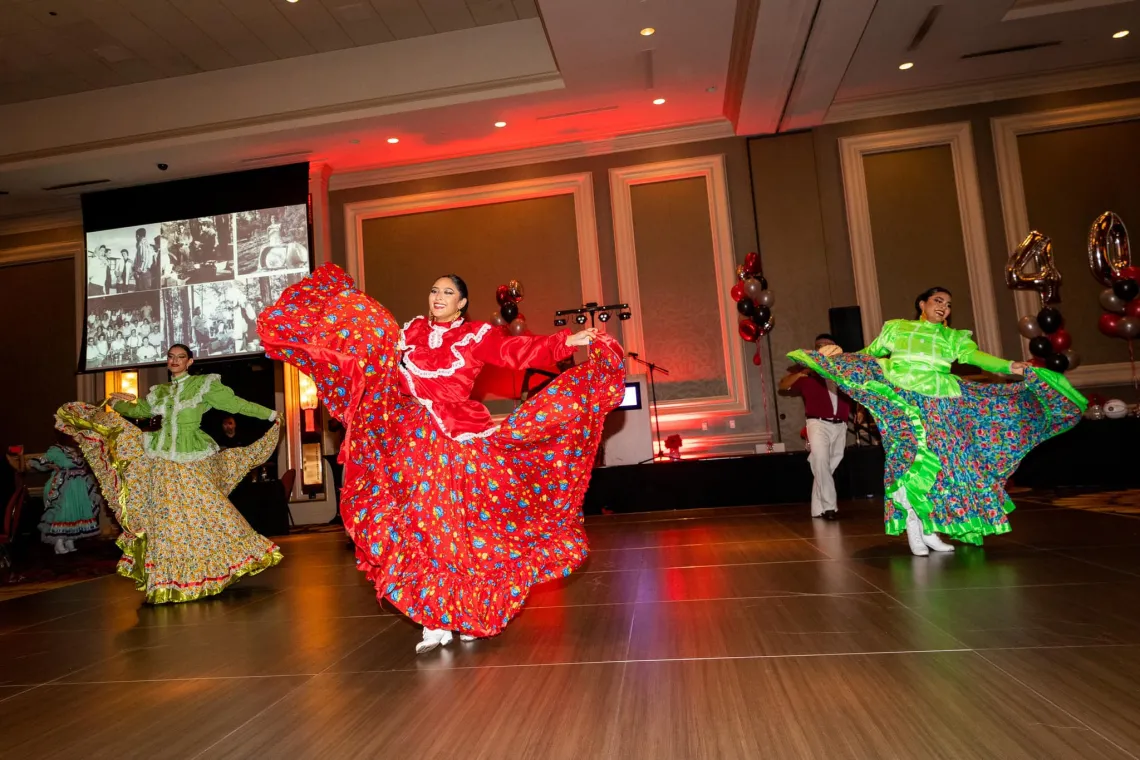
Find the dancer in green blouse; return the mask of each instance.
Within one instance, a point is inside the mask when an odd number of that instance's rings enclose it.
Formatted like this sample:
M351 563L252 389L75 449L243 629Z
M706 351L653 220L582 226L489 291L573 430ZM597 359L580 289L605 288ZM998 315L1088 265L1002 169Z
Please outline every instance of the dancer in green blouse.
M935 287L915 298L916 320L889 320L877 338L860 354L794 351L789 357L831 379L852 398L867 407L876 417L886 450L885 481L886 490L885 519L887 534L897 535L905 531L913 554L954 550L938 534L979 545L985 536L1009 532L1008 513L1015 507L1004 490L1005 481L1023 457L1037 444L1076 425L1087 401L1058 373L1031 367L1027 362L1003 360L980 351L968 331L948 327L953 298L947 289ZM990 372L1024 376L1023 382L981 383L961 381L950 372L953 362L975 366Z
M117 572L133 579L149 603L184 602L219 593L242 576L255 574L280 562L282 555L276 544L255 532L226 497L249 470L265 461L276 449L279 429L274 411L239 398L214 375L189 376L194 354L186 345L176 344L170 348L166 359L172 382L153 387L144 401L122 393L113 394L114 411L79 403L67 404L57 412L57 427L76 438L124 532L117 542L124 553ZM251 446L223 450L199 428L203 415L210 407L275 422L268 432ZM161 415L161 429L144 433L123 417L143 419Z

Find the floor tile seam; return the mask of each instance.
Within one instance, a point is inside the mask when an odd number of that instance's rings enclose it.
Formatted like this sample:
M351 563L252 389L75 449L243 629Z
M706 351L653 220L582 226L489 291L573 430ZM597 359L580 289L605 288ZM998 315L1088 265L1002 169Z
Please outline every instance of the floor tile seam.
M292 695L304 686L312 681L316 676L308 676L303 681L288 689L277 698L243 722L191 757L191 760L195 760L203 756L211 750L226 741Z
M1008 670L1002 667L979 651L971 653L987 665L1058 711L1077 723L1086 730L1091 732L1128 757L1134 760L1140 760L1137 755L1127 750L1111 738L1095 728L1075 714L1062 706Z

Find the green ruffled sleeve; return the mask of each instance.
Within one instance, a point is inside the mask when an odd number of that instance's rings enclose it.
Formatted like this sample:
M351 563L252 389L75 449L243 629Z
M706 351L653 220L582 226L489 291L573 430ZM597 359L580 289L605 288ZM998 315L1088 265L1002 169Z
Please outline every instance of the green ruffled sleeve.
M960 363L975 366L987 372L1010 374L1012 361L1000 358L981 351L973 340L970 332L962 329L958 334L958 339L956 343L954 360Z
M275 420L278 412L240 398L232 391L233 390L216 380L211 383L202 399L212 408L227 412L265 420Z
M884 324L878 336L865 348L860 352L869 355L877 357L884 357L890 355L892 351L894 338L898 327L898 320L890 320Z
M126 417L137 419L146 419L154 416L151 406L145 399L140 398L134 402L126 402L120 401L113 404L112 408L120 414Z

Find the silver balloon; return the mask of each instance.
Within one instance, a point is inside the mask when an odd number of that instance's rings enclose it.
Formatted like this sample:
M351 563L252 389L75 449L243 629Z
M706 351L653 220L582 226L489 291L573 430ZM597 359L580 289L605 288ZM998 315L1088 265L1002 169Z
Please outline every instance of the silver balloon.
M756 298L757 305L771 309L774 305L774 296L770 290L762 290Z
M1124 317L1119 320L1116 330L1117 336L1124 339L1132 340L1140 335L1140 318L1134 317Z
M749 278L743 281L744 289L747 296L757 302L763 290L763 286L759 279L753 278Z
M520 336L524 334L527 328L525 320L521 319L514 319L508 326L509 333L513 336Z
M1088 254L1090 270L1094 278L1104 286L1111 288L1118 272L1132 264L1127 229L1118 215L1107 210L1094 220L1089 232L1088 243Z
M1020 318L1018 324L1018 329L1020 334L1027 339L1032 339L1042 335L1043 331L1035 316L1028 315Z
M502 316L499 310L495 310L492 314L489 320L493 326L498 327L502 327L507 325L506 320Z
M1125 313L1126 304L1121 298L1117 296L1111 287L1101 292L1099 299L1099 303L1104 310L1121 314Z
M1071 371L1081 365L1081 361L1080 354L1071 349L1063 351L1064 356L1068 359L1069 365L1068 369Z
M1006 280L1008 288L1018 290L1032 290L1038 293L1043 307L1048 304L1060 302L1061 275L1054 262L1051 239L1035 230L1030 232L1011 254L1006 266Z

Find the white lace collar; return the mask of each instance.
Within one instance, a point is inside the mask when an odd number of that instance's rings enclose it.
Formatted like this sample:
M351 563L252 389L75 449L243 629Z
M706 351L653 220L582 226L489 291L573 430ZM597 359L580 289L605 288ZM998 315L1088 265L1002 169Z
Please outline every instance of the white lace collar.
M443 336L448 332L457 328L464 323L464 318L460 316L449 323L445 324L437 324L429 318L429 325L430 329L428 337L428 346L435 349L442 347L443 341Z

